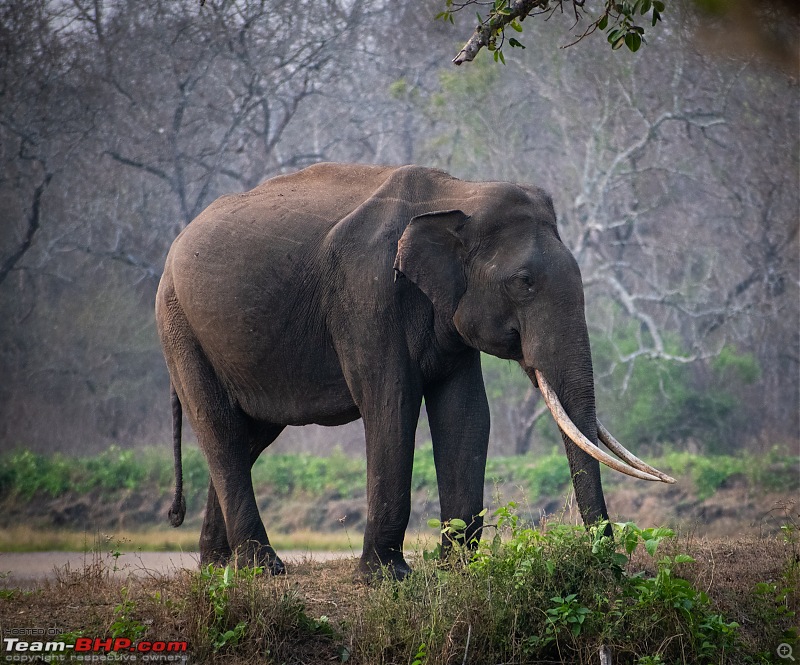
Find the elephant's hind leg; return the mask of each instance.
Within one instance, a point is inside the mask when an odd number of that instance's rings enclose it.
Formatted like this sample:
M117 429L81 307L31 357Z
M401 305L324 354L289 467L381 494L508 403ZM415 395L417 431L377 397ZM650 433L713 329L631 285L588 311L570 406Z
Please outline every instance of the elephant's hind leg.
M224 544L220 533L213 530L206 532L210 552L227 553L227 549L233 550L242 564L264 565L274 572L283 572L283 566L271 546L257 508L251 478L251 443L256 432L253 422L242 410L223 384L195 336L168 279L159 288L156 311L160 335L172 382L194 430L209 467L210 479L217 501L209 500L211 511L206 523L213 524L224 522L228 549Z
M201 565L212 564L223 565L228 562L232 554L230 545L228 541L225 521L213 482L210 481L205 515L200 536L200 555ZM285 427L269 423L261 423L253 425L254 433L251 438L250 447L250 464L251 468L261 453L274 441ZM279 573L283 572L281 561L276 557L273 563L273 573Z

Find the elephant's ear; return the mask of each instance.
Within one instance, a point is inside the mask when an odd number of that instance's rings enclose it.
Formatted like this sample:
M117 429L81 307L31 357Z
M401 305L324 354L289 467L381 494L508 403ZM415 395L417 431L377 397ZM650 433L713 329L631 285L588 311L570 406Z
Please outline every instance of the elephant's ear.
M431 301L436 309L446 316L452 317L458 303L466 288L464 266L467 250L464 240L466 226L470 217L458 209L421 214L413 218L399 240L394 267L396 272L404 276L416 285Z

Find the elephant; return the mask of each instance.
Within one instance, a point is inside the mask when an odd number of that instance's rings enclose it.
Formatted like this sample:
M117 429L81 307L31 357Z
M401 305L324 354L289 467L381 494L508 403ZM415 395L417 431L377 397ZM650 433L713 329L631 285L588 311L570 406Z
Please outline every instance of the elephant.
M585 525L609 518L600 478L599 461L640 479L675 482L626 451L597 421L590 345L584 311L584 292L578 264L560 238L552 198L536 186L503 182L468 182L431 168L322 163L268 180L250 191L220 197L183 229L170 248L156 296L156 322L171 382L176 485L169 519L177 527L185 517L181 464L181 422L184 409L209 466L210 484L200 538L201 563L241 560L265 566L275 575L286 570L272 547L257 507L251 477L252 464L286 426L342 424L362 418L366 438L367 514L359 572L365 576L385 574L400 580L411 571L402 551L409 515L415 433L423 399L428 416L443 520L459 518L469 525L463 537L474 541L482 529L484 479L490 424L479 354L483 352L518 363L541 392L561 429L579 510ZM599 449L598 437L621 459Z

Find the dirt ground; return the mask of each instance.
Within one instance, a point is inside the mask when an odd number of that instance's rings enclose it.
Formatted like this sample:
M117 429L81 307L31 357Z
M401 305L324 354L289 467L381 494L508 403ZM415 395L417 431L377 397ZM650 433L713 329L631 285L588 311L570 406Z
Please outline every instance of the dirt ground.
M186 600L196 579L195 554L154 553L125 560L104 555L88 555L33 582L23 591L17 590L19 578L11 576L0 582L0 638L37 628L55 635L76 631L95 636L109 635L115 621L119 621L123 604L129 599L143 614L149 638L162 640L191 639L192 605ZM787 543L778 537L702 538L691 532L666 543L662 554L689 553L697 562L681 565L677 572L709 595L722 614L740 624L745 636L755 639L763 630L763 619L756 612L759 600L754 600L754 589L758 583L781 583L789 560L800 563L796 544ZM324 562L318 552L310 556L303 553L286 554L288 575L277 578L263 577L258 583L274 588L275 598L294 592L302 599L307 616L316 621L324 619L340 635L345 635L361 615L363 602L370 589L354 580L358 560L349 553L343 559L339 554ZM39 570L64 556L47 553L39 557L31 556L26 568L20 565L17 572ZM328 650L316 657L296 661L308 663L340 662L336 651ZM641 570L653 566L653 560L643 554L634 556L632 567ZM796 610L798 601L796 588L785 602ZM218 661L232 665L246 662L233 657ZM0 561L4 569L12 560L4 556Z
M95 556L90 552L27 552L23 553L0 552L0 586L19 588L34 588L46 580L53 581L68 571L80 571L93 562ZM130 575L134 577L175 575L185 570L193 572L199 569L199 554L195 552L122 552L118 557L108 554L102 556L113 578L124 579ZM297 550L281 551L280 556L287 565L322 562L351 557L351 552L313 552Z

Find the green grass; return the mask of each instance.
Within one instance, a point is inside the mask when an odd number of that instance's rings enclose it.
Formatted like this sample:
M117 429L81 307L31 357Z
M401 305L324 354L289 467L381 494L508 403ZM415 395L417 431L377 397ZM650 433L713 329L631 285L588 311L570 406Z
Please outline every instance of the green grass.
M149 447L125 450L113 446L104 452L93 456L69 457L61 454L43 455L24 450L0 455L0 497L13 495L28 500L36 494L57 497L70 493L84 494L95 492L111 497L125 491L140 490L166 492L173 487L172 463L169 448ZM344 498L361 494L366 484L366 466L363 458L351 457L337 451L325 457L308 454L272 454L268 452L261 456L253 468L253 485L279 499L294 496ZM707 498L732 478L740 477L752 488L793 491L800 488L800 458L784 454L777 449L765 456L743 455L704 455L675 451L651 460L654 465L682 480L690 478L700 499ZM532 501L545 496L561 496L570 486L569 468L563 450L555 447L549 454L490 458L487 464L487 482L497 484L510 483L521 486ZM186 494L195 502L202 501L203 493L194 490L208 485L208 470L201 452L196 447L186 446L183 452L184 486L194 489ZM430 445L416 450L412 483L413 491L436 491L436 476ZM200 508L200 504L188 506L190 510ZM613 484L615 478L611 474L608 478Z

